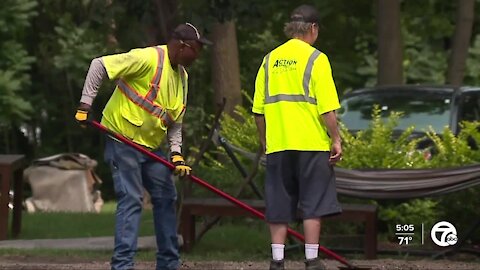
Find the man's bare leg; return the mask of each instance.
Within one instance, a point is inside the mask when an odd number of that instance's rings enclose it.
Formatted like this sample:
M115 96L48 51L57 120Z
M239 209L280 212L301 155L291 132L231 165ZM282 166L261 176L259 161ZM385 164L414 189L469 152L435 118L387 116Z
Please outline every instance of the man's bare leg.
M271 237L272 245L272 254L273 260L278 261L283 260L284 258L284 250L287 233L288 224L270 223L269 225Z
M307 260L314 259L318 257L318 252L320 235L321 227L321 220L320 218L317 218L313 219L305 219L303 223L304 227L305 243L305 256Z

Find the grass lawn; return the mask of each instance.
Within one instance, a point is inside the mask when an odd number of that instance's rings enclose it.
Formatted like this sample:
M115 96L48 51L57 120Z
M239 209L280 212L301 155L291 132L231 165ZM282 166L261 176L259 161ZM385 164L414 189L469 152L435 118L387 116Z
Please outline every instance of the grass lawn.
M270 242L267 227L262 221L256 220L239 218L235 219L226 218L207 232L190 253L182 253L182 257L187 260L230 260L234 261L255 260L264 260L270 257ZM52 239L112 236L114 231L114 215L116 204L112 202L107 202L99 213L23 213L21 234L18 239ZM111 255L112 250L77 250L43 249L24 250L18 249L0 249L0 256L20 256L88 258L108 261ZM154 229L152 211L147 209L143 211L140 232L140 236L154 236ZM155 250L139 250L136 260L155 260Z
M19 239L53 239L70 238L85 237L112 236L114 232L115 216L115 210L116 204L113 202L108 202L103 207L101 213L31 213L23 212L22 219L22 230ZM142 214L140 232L140 236L153 235L154 231L152 212L151 210L145 209Z
M196 243L193 249L190 253L184 255L185 258L195 260L217 260L222 257L222 260L240 261L251 260L264 260L270 258L270 238L266 225L260 221L254 221L252 222L237 222L233 223L227 222L216 226L206 233L200 242Z
M201 241L197 242L192 251L188 253L182 253L183 259L196 261L207 260L228 260L232 261L259 260L270 260L270 240L267 226L263 221L247 218L224 218L204 235ZM109 202L104 205L101 213L28 213L24 212L22 222L22 229L19 239L52 239L112 236L114 232L115 213L116 203ZM43 249L26 250L14 249L0 249L0 256L19 256L81 258L95 259L108 261L111 255L112 250L77 250ZM154 229L152 211L145 208L141 221L140 236L154 236ZM155 260L155 250L139 250L137 260ZM286 251L290 258L303 258L303 247L301 248L290 245L290 249Z
M260 223L245 225L247 224L234 224L226 221L226 224L221 224L212 228L195 246L191 252L187 253L182 252L181 256L184 260L197 261L222 260L228 261L263 260L268 260L270 257L270 248L269 235L265 226ZM73 250L51 249L35 249L31 250L13 249L0 249L0 256L24 256L46 258L50 257L79 259L100 260L108 261L112 255L112 250ZM155 250L138 250L136 261L151 261L155 260Z

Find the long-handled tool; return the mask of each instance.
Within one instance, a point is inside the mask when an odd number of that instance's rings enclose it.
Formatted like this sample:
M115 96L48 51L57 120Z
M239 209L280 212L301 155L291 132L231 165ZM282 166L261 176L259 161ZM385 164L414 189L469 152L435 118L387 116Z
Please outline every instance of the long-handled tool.
M114 137L120 141L132 147L140 152L161 163L172 170L176 167L167 161L144 148L138 145L126 138L109 130L101 124L95 121L89 121L88 123L92 126ZM190 179L194 182L206 188L231 202L253 214L259 218L265 221L265 215L261 212L228 194L215 187L211 185L207 182L193 175L189 175ZM319 250L328 256L338 261L346 266L350 269L359 269L353 265L344 258L324 247L320 245ZM298 232L288 227L288 233L295 237L304 243L305 240L304 236Z

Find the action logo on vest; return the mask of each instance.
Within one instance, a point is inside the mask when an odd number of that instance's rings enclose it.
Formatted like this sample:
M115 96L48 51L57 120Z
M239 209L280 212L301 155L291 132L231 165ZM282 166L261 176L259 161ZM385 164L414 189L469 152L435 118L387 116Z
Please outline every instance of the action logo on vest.
M273 65L273 73L280 73L293 70L296 70L297 60L293 59L277 59Z

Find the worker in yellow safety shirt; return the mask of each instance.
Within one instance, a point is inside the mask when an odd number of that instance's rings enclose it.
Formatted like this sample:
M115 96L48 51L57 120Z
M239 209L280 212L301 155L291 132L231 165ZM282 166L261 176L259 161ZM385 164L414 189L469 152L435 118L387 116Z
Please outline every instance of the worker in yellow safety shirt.
M79 106L75 118L82 126L88 118L88 114L99 87L104 79L116 80L116 87L103 111L102 124L110 130L123 136L161 156L165 156L158 148L166 135L170 148L171 161L175 166L175 173L182 175L190 175L191 168L185 164L182 154L182 121L187 103L188 77L185 67L189 66L198 58L204 44L211 44L200 33L194 25L186 23L177 26L166 45L135 49L125 53L106 56L93 59L86 77ZM143 191L144 187L151 196L157 247L156 269L178 269L180 264L176 226L176 191L170 171L167 167L114 139L107 136L105 148L105 160L111 168L117 201L114 250L111 262L111 269L133 269L142 207Z
M292 12L289 22L285 24L284 31L290 39L266 55L260 67L256 78L253 109L260 139L266 154L266 178L265 183L266 219L269 224L271 238L272 258L270 269L284 269L284 250L288 223L297 219L297 213L303 221L305 237L305 269L326 269L323 263L318 257L321 217L341 213L341 207L337 199L334 171L332 166L341 159L342 152L340 135L338 130L335 111L340 107L329 61L326 55L311 46L317 40L319 29L319 14L313 6L301 5Z

